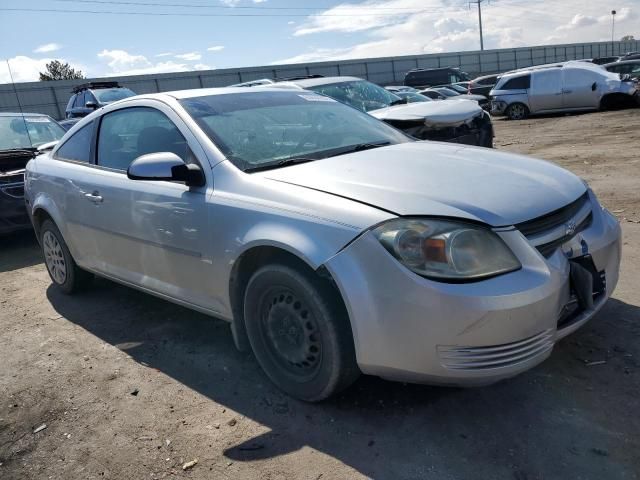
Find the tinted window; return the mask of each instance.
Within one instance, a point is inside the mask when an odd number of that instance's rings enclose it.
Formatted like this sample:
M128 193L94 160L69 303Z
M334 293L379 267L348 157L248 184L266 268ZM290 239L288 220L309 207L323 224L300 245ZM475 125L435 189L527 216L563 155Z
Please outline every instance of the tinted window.
M93 91L93 93L97 99L100 104L105 104L133 96L135 96L134 92L126 88L112 88L110 89L97 89Z
M525 76L513 78L507 81L504 85L500 87L500 90L509 90L526 89L530 88L530 75Z
M69 138L64 143L56 152L56 157L68 160L72 160L82 162L90 162L90 150L93 133L93 121L87 125L83 127Z
M82 108L86 105L84 100L85 96L85 92L83 91L81 92L80 92L76 95L76 99L74 105L75 108Z
M175 125L161 112L152 108L142 107L136 107L116 111L103 116L100 126L97 151L97 163L108 168L126 171L132 161L139 156L151 153L164 152L173 152L186 162L190 161L191 156L186 141Z
M395 144L409 141L407 136L373 117L325 96L310 92L284 90L280 92L250 92L238 94L222 94L185 99L180 102L202 129L236 166L244 170L278 163L291 158L320 159L345 153L357 145L374 143Z
M489 78L480 79L480 80L475 83L477 83L481 85L493 85L496 83L497 79L497 77L487 77Z

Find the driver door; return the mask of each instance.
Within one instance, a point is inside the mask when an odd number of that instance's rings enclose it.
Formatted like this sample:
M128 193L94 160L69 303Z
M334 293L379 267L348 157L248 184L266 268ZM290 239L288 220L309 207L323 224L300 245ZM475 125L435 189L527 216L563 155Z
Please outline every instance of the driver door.
M144 106L123 108L102 115L96 146L96 161L100 174L99 184L93 186L93 194L99 198L94 218L88 220L96 231L99 255L98 269L108 275L203 308L218 310L210 292L210 264L205 254L209 232L206 198L208 187L188 187L182 183L163 181L142 181L129 179L126 172L131 162L141 155L159 152L173 152L188 163L198 162L184 135L168 115L158 109Z

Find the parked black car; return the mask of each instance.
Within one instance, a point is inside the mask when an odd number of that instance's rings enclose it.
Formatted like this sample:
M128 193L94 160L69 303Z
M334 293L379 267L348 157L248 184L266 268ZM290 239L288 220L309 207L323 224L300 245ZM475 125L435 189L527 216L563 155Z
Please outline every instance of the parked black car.
M25 208L24 197L24 173L27 162L35 156L38 148L48 143L57 141L65 134L65 130L56 122L46 115L26 113L0 113L0 235L31 227L30 221Z
M591 59L591 63L597 64L598 65L602 65L618 61L620 57L618 56L608 56L604 57L599 57Z
M468 74L455 67L444 67L442 68L418 69L410 70L405 76L404 81L404 85L413 87L417 89L423 89L429 87L438 85L451 84L470 80Z
M487 75L485 76L478 77L470 81L468 88L468 93L470 94L483 95L488 98L490 92L496 84L501 75Z
M91 82L79 85L73 88L73 93L66 107L66 118L80 118L85 116L99 108L113 102L136 95L132 90L121 86L116 82Z

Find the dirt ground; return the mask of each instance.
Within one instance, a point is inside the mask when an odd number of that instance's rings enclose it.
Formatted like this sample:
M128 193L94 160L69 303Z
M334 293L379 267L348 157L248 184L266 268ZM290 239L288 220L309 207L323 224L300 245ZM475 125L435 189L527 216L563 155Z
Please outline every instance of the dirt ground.
M227 324L106 281L98 281L91 291L67 298L52 288L31 233L0 240L0 479L151 479L155 478L324 480L349 478L396 479L640 479L640 223L640 110L635 110L542 118L517 122L495 120L498 148L535 155L561 164L587 179L608 208L620 217L624 235L624 253L620 283L612 299L590 323L558 344L549 360L523 375L490 387L463 390L400 384L364 377L338 399L311 406L288 398L271 385L250 354L236 352ZM182 464L197 459L198 464L183 472Z

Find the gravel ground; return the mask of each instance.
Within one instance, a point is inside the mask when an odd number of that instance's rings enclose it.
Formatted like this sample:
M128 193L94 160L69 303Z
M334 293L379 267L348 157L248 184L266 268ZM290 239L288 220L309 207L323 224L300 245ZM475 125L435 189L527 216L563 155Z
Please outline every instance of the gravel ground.
M227 324L101 279L85 294L65 298L52 288L31 233L0 239L0 479L140 479L144 478L323 479L363 478L384 479L640 479L640 280L640 157L640 111L635 110L512 121L496 120L497 148L530 154L559 163L589 180L604 203L621 218L624 236L624 254L619 288L603 310L587 326L558 344L549 360L519 377L488 387L469 390L398 384L366 377L338 398L319 405L307 405L284 396L269 383L251 355L236 352ZM197 464L183 471L183 464L197 459Z

